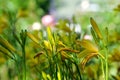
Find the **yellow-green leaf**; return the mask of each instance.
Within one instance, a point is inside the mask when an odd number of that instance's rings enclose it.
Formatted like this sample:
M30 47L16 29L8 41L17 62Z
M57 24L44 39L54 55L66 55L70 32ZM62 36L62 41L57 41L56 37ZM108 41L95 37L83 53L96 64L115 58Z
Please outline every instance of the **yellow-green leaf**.
M7 60L3 57L0 57L0 65L5 63L6 61Z
M57 74L58 80L61 80L60 69L58 65L58 70Z
M64 45L62 41L58 41L58 45L62 47L63 47L67 46L65 44Z
M26 10L24 10L20 9L17 14L17 18L23 17L27 17L29 14L30 13Z
M61 49L57 52L66 51L75 53L79 53L79 51L70 49L68 48L59 48Z
M90 51L86 49L84 50L77 55L79 57L77 58L82 58L91 53L93 53L93 51Z
M88 50L96 53L97 51L98 53L98 48L89 40L83 40L81 41L77 41L81 46Z
M97 24L96 23L93 18L90 18L90 22L93 28L100 39L102 39L102 36Z
M52 80L49 74L47 74L47 76L48 80Z
M51 51L52 51L52 47L49 41L44 40L44 42L43 40L45 48Z
M54 45L55 45L55 44L52 34L50 27L47 27L48 38L51 44Z
M42 76L44 80L47 80L47 76L45 72L42 71Z
M5 47L0 46L0 52L1 52L5 55L12 59L14 58L9 54L9 51L4 48Z
M14 47L6 40L1 37L0 38L0 45L1 45L10 51L16 52L14 51L16 51Z
M39 44L39 40L35 38L32 34L27 32L27 36L33 41L38 44Z
M81 65L82 65L82 69L84 70L84 68L87 62L92 58L98 55L98 53L92 53L88 55L82 60Z
M61 54L63 59L72 58L70 55L63 51L61 51Z

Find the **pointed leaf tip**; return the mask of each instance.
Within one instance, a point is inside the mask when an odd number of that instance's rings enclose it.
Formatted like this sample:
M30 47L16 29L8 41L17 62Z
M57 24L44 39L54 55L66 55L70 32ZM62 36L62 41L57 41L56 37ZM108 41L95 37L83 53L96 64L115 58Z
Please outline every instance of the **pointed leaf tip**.
M97 24L91 16L90 18L90 22L93 28L98 36L98 38L102 39L102 35L99 29Z

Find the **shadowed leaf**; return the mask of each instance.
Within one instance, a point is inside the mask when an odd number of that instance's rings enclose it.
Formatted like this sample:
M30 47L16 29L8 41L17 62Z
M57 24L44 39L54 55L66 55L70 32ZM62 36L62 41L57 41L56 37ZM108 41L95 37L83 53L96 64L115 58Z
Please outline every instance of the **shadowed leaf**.
M82 67L83 71L84 69L84 68L87 62L92 58L98 55L97 53L91 53L91 54L86 56L82 61L81 63Z
M38 57L44 53L42 52L37 53L34 57L34 59Z
M0 36L0 45L1 45L5 48L12 52L12 51L15 52L16 51L14 47L6 40L4 39Z
M57 52L65 51L77 53L79 53L79 51L70 49L68 48L62 48Z
M1 52L5 55L12 59L14 58L10 55L9 56L9 51L4 48L5 47L0 46L0 52Z

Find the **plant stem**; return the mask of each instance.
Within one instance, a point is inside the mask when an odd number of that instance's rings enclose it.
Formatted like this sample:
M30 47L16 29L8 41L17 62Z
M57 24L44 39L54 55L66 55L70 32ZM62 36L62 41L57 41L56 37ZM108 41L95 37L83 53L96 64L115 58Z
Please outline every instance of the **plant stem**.
M101 66L103 78L105 80L105 76L104 69L104 61L101 59L100 58L101 62Z
M18 80L21 80L21 75L19 67L19 63L16 61L15 60L17 72L18 76Z
M23 58L23 80L26 80L26 61L25 56L26 58L25 53L25 46L22 47L22 52L23 56L22 54Z
M105 53L106 57L105 55L106 59L105 61L106 71L105 70L106 74L105 80L108 80L108 48L106 46L106 55Z
M78 75L79 73L80 80L82 80L81 74L79 68L77 64L75 62L75 65L77 69Z

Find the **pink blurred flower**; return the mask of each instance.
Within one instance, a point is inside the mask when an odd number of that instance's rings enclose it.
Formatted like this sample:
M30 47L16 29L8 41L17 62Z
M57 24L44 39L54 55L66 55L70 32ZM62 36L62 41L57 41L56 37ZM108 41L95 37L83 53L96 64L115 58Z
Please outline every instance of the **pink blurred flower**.
M51 15L46 15L42 17L42 24L45 26L54 26L55 22L54 21L54 17Z

